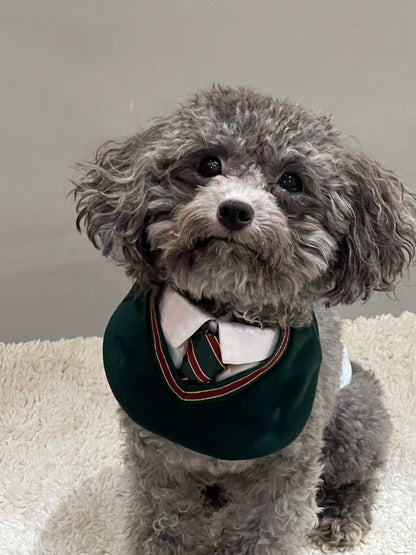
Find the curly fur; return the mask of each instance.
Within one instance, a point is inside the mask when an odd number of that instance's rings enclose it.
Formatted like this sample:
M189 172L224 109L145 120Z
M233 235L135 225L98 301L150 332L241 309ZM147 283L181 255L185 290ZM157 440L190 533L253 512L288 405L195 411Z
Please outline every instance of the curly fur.
M330 310L318 307L367 299L373 291L390 291L416 254L415 201L393 174L361 153L352 150L327 116L312 114L300 106L246 89L217 86L197 94L170 117L158 118L150 129L121 141L104 143L91 163L80 164L81 175L75 185L79 230L83 226L94 245L113 258L132 277L139 292L169 284L217 317L266 327L308 325L315 309L317 313L324 356L313 412L302 434L283 451L252 461L220 461L192 452L141 429L122 414L126 436L126 464L131 503L126 534L128 545L125 552L175 553L297 553L307 535L318 522L316 496L322 509L314 536L317 541L340 547L356 544L369 528L370 510L376 485L375 472L384 462L390 423L379 398L381 394L374 376L355 367L351 385L336 393L341 365L341 345L338 326ZM220 202L236 199L247 203L255 210L252 223L237 232L224 228L216 215ZM196 169L204 156L217 156L222 162L222 174L212 178L201 177ZM279 176L293 171L303 179L303 190L295 195L279 187Z

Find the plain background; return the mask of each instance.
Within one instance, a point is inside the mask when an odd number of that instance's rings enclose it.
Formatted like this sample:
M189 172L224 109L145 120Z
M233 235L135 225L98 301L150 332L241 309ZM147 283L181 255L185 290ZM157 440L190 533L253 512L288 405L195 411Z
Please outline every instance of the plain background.
M120 270L104 259L74 229L74 203L68 195L74 162L89 159L102 141L144 128L151 117L168 111L194 91L214 83L246 84L280 97L289 97L316 110L333 113L336 124L358 138L369 154L396 172L408 187L415 189L416 83L416 1L342 1L333 0L297 1L191 0L158 1L54 0L0 1L1 117L0 286L0 339L4 342L79 336L102 335L108 317L131 285ZM399 286L396 301L380 295L363 306L358 304L342 309L342 315L350 317L387 313L399 314L404 310L416 311L415 271L408 281Z

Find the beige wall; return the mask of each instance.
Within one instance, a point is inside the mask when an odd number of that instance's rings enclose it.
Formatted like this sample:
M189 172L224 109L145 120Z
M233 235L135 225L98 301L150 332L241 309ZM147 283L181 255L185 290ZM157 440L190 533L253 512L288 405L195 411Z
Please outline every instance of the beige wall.
M415 185L416 87L416 3L412 1L341 1L333 0L298 1L193 0L155 1L63 0L2 1L1 6L0 54L1 64L1 99L0 306L0 342L102 334L107 318L129 286L127 280L74 231L74 205L66 195L69 190L73 161L88 158L102 140L132 131L160 112L166 112L193 90L218 82L251 85L278 96L288 96L313 108L334 113L336 123L361 139L368 152L392 169L410 186ZM398 289L398 302L379 296L364 307L356 306L343 310L343 315L370 314L408 310L416 311L415 272L410 281Z

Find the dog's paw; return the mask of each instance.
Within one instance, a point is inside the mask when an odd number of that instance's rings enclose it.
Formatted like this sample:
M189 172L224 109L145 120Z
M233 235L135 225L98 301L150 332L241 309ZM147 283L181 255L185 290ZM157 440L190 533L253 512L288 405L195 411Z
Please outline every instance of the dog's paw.
M349 550L359 544L367 533L370 527L367 522L359 522L349 517L342 518L330 516L323 516L320 520L319 526L311 533L311 540L315 543L325 552L326 551L335 549L341 551Z

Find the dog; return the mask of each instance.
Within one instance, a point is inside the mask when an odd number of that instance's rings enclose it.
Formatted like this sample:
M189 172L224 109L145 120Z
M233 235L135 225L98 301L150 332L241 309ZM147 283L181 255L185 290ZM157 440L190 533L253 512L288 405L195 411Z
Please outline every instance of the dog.
M104 362L110 385L121 406L120 417L125 436L125 542L119 553L154 554L300 554L310 537L320 545L340 549L356 546L368 531L381 467L385 464L391 426L376 376L347 359L332 306L367 299L373 291L391 291L416 254L415 197L403 187L396 176L351 146L327 115L315 114L287 100L278 100L248 88L217 85L196 94L170 116L156 118L150 128L128 138L104 143L92 162L81 164L74 191L77 204L77 226L105 256L111 256L133 280L133 289L113 315L104 337ZM195 332L205 339L221 366L210 376L211 362L183 370Z

